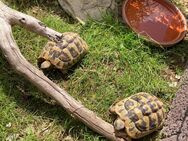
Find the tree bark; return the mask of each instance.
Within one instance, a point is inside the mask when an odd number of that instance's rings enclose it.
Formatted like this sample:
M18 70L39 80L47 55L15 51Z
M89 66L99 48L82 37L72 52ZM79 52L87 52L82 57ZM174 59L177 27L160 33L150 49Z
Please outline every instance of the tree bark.
M49 40L57 41L61 40L62 34L51 29L47 27L40 21L30 16L17 11L7 7L4 3L0 1L0 48L3 54L7 60L16 72L23 76L39 89L41 91L54 99L70 114L81 121L93 130L110 140L117 141L124 141L124 139L116 137L114 131L114 127L100 118L93 112L84 107L83 105L78 102L72 97L64 90L50 80L40 71L27 61L21 53L13 37L12 32L11 25L19 25L29 30L48 38Z

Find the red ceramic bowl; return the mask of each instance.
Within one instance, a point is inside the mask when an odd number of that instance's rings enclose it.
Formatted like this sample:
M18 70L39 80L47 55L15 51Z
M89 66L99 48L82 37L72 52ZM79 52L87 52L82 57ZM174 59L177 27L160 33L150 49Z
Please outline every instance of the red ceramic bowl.
M185 17L183 15L180 10L171 3L166 0L126 0L123 4L122 13L124 21L137 33L145 37L151 41L165 47L171 46L181 41L185 36L187 32L187 25Z

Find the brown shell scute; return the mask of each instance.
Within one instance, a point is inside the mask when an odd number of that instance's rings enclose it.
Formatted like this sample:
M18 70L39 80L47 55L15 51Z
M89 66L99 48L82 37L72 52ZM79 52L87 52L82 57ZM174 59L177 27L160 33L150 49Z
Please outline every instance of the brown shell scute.
M117 115L117 118L121 119L124 122L125 132L128 136L135 139L140 138L162 127L165 117L165 111L163 107L163 103L156 97L152 95L142 92L140 93L139 93L124 99L113 105L111 107L110 111Z
M53 66L54 67L63 70L65 70L71 67L77 62L88 52L88 48L87 43L76 33L70 32L66 32L62 34L62 40L56 43L51 41L50 40L44 48L41 54L38 59L38 64L40 68L40 64L41 64L45 61L49 61Z

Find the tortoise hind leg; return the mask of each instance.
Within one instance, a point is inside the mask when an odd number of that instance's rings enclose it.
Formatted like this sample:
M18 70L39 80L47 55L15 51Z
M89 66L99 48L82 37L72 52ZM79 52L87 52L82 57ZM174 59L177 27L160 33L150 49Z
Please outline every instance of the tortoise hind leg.
M128 136L124 130L120 130L122 131L115 131L115 136L121 138L125 139L127 141L132 141L132 139Z

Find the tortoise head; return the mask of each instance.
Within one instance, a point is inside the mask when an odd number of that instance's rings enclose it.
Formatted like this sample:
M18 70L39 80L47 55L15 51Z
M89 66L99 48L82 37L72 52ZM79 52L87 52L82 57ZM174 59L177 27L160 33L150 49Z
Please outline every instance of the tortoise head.
M127 141L132 141L132 140L128 135L126 132L125 128L125 124L124 121L119 118L117 118L114 122L115 134L118 138L119 136L123 141L125 139Z
M125 128L125 124L124 121L119 118L117 118L114 122L114 126L115 130L119 131L120 130L124 129Z
M46 69L50 68L51 64L51 62L49 61L45 61L41 63L39 67L42 69Z
M57 44L55 42L49 41L45 46L43 49L43 50L38 59L38 62L37 63L39 68L42 69L47 69L51 67L52 65L52 64L49 60L49 55L50 53L49 52L54 49L52 48Z

